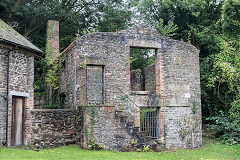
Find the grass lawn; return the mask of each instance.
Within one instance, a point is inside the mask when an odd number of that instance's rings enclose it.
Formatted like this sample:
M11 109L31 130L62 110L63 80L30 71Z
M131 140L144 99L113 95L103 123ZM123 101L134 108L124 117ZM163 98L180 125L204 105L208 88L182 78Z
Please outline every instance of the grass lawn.
M67 146L51 149L44 149L37 152L32 150L27 150L21 149L0 147L0 160L23 160L21 159L28 160L40 160L44 159L55 160L64 160L62 159L71 160L156 160L160 159L167 160L177 160L186 159L193 160L197 159L204 160L213 160L228 159L235 160L240 159L240 144L233 146L228 146L212 142L210 141L205 144L203 148L196 149L192 150L183 149L175 151L167 151L158 153L154 152L142 153L144 152L123 152L105 151L107 150L101 151L92 151L80 149L78 146Z

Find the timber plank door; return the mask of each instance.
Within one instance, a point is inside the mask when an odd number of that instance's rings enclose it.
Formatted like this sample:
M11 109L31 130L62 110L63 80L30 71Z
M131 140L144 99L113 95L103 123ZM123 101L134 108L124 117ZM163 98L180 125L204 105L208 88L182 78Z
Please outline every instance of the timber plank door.
M12 103L13 109L12 123L11 140L11 144L14 146L19 146L23 145L24 123L24 98L22 97L13 97Z

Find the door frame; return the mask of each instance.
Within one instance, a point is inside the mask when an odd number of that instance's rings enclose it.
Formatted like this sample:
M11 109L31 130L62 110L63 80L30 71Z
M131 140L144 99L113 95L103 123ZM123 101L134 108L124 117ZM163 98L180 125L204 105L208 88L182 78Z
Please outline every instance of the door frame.
M17 98L21 98L22 100L22 142L21 146L24 145L24 141L25 137L24 139L25 131L25 117L26 119L25 110L25 97L19 96L12 96L12 110L11 125L11 141L10 145L13 146L17 145L15 143L15 132L16 128L15 123L16 125L15 121L16 117L16 100Z

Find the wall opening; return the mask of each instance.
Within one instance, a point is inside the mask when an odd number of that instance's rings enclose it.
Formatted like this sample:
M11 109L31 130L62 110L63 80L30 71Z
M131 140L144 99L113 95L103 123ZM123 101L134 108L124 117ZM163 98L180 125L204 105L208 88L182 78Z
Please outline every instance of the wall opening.
M134 91L145 91L146 89L145 84L146 76L145 72L145 68L153 64L155 64L156 53L156 49L146 48L144 48L130 47L130 61L131 79L131 90ZM155 70L154 71L155 73Z
M104 102L104 66L100 65L87 65L87 71L86 75L87 89L86 88L87 96L87 103L90 104L103 104Z
M23 97L17 97L13 96L12 101L12 117L11 138L11 145L14 146L22 146L24 141L24 123L25 121L24 117L24 112L25 106L24 108L25 100Z
M146 137L150 137L154 139L157 139L159 136L159 108L157 107L141 107L140 110L140 130Z

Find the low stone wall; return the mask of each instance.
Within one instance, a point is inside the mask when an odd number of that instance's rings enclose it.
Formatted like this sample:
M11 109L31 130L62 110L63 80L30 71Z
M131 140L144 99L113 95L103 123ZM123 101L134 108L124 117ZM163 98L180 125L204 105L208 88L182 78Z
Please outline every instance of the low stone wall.
M49 110L43 109L34 109L36 110L32 110L32 115L31 136L31 144L35 146L36 147L55 147L63 145L71 144L75 144L76 142L76 110L58 109L53 109Z

